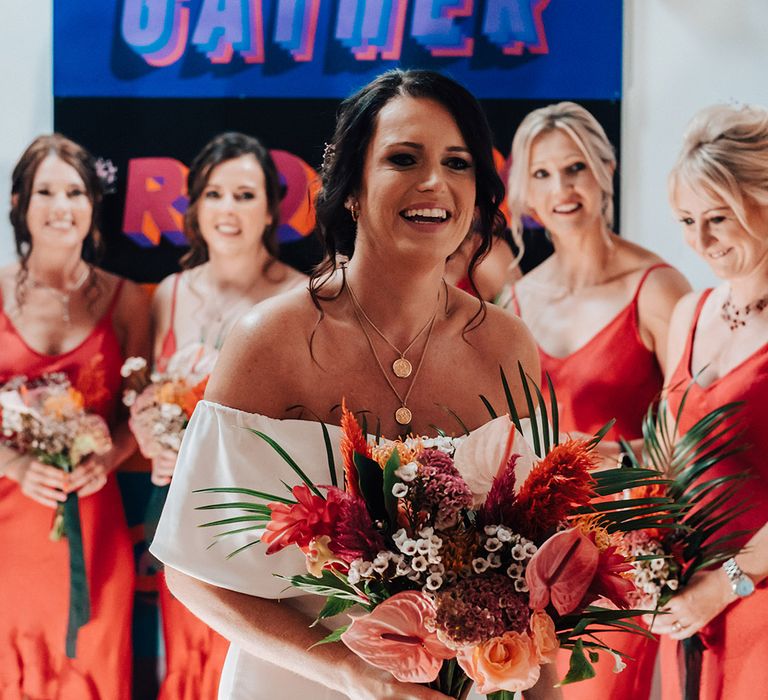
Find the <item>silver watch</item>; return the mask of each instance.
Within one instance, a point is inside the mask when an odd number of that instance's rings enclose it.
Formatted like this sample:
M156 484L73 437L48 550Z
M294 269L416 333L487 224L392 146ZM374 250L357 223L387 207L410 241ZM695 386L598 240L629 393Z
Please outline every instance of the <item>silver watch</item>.
M755 585L751 578L744 573L738 565L735 558L730 558L722 564L723 568L730 581L734 594L741 598L751 595L755 589Z

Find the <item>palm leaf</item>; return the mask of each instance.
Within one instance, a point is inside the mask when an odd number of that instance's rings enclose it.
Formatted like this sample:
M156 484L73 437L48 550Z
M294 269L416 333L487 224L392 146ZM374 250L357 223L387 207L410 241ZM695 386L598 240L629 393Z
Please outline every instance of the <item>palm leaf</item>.
M260 431L250 428L246 429L263 440L274 449L277 453L291 468L302 481L306 484L309 489L319 497L324 498L322 494L317 487L307 476L290 455L274 440Z

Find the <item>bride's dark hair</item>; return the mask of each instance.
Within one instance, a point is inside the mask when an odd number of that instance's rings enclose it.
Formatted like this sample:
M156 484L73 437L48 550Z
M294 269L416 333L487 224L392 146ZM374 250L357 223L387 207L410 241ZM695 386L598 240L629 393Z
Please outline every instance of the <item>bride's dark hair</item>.
M473 225L480 237L480 244L469 262L468 275L472 288L476 290L473 275L476 266L489 250L494 236L501 234L506 224L500 209L505 190L494 163L491 132L483 110L472 94L454 80L433 71L396 69L382 74L341 104L333 137L326 149L321 172L322 187L316 199L317 231L324 247L325 257L310 279L310 293L318 308L320 300L330 298L322 295L322 289L338 268L337 255L352 257L355 248L356 226L345 206L348 197L361 190L364 162L380 111L392 99L402 96L431 99L442 105L453 117L472 157L476 176L476 209L478 213ZM485 308L482 301L476 317L484 317Z

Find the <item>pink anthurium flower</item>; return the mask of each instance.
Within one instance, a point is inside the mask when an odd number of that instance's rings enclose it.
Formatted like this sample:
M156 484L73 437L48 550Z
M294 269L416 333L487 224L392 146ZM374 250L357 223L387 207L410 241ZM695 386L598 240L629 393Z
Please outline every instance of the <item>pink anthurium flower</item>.
M548 539L533 556L526 569L526 581L530 590L529 606L535 610L544 610L550 601L560 615L565 615L575 610L585 597L597 571L600 553L598 548L591 539L578 530L572 528L557 533Z
M426 683L435 680L444 660L452 658L457 654L441 642L435 633L428 630L425 623L435 615L434 604L422 593L414 591L406 591L397 594L383 602L370 613L359 617L352 617L352 622L341 638L348 648L373 666L388 671L398 680L403 682Z

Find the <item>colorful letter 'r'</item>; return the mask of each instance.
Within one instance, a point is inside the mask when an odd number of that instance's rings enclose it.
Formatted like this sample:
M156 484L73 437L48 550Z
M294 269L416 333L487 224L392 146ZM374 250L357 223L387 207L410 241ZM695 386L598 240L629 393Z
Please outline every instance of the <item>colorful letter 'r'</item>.
M181 246L187 244L183 231L183 216L188 204L185 182L188 168L175 158L138 158L130 160L128 167L126 197L123 224L123 232L142 247L158 246L162 235L173 244Z

